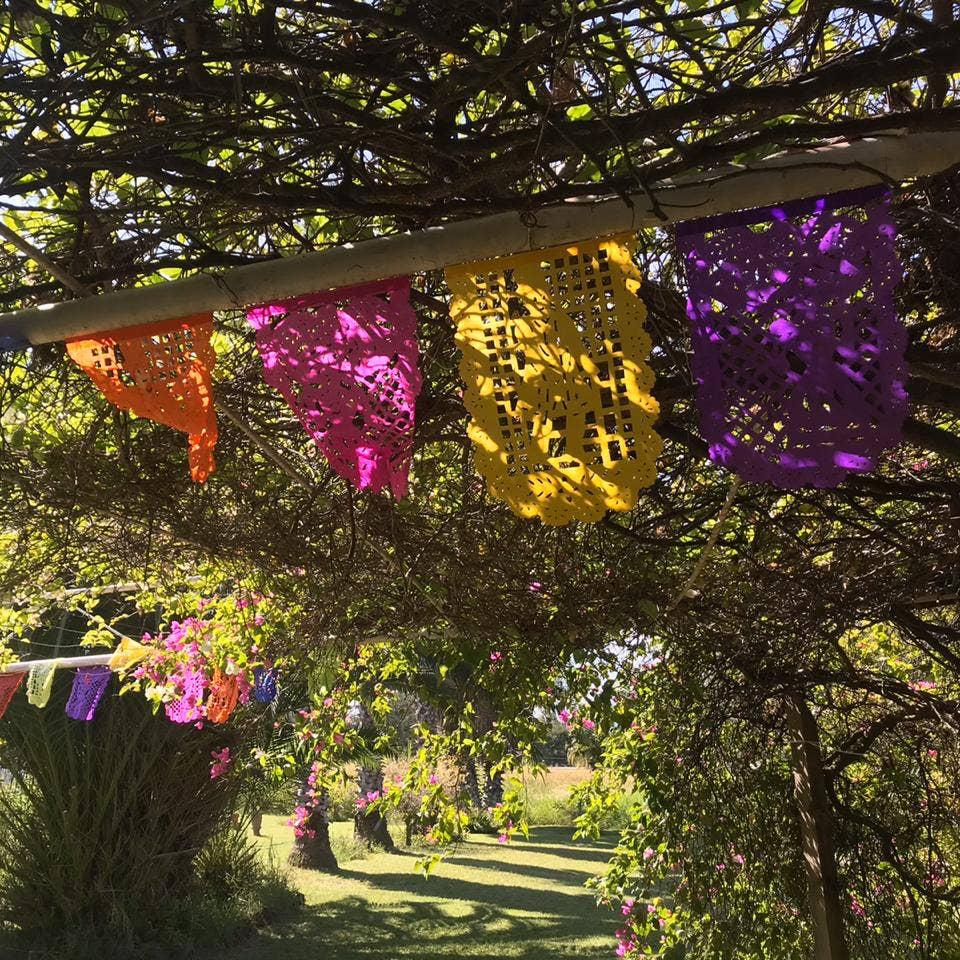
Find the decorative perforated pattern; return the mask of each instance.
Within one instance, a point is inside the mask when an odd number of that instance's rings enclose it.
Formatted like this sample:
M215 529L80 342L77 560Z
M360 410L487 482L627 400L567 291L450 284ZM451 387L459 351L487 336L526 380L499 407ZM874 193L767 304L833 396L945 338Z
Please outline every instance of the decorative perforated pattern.
M256 701L264 703L271 703L277 696L277 670L272 668L256 667L254 671L254 681L253 696Z
M56 664L49 662L34 665L30 668L27 681L27 696L28 702L39 708L45 707L49 700L55 675Z
M210 686L209 695L206 706L206 716L212 723L221 724L228 719L237 705L239 692L237 676L224 674L220 669L216 667Z
M897 316L892 295L902 273L894 248L895 228L887 202L878 201L843 214L829 212L827 200L817 202L812 216L792 219L777 209L762 212L766 222L756 226L734 223L703 233L692 227L678 241L690 288L688 311L693 327L694 369L702 431L712 459L736 471L744 479L785 488L837 486L848 473L873 470L882 451L899 443L906 407L905 331Z
M202 718L202 703L205 686L205 679L203 671L188 664L181 664L174 678L178 695L176 699L164 706L167 717L173 722L180 723L196 722Z
M25 674L21 672L16 673L0 673L0 719L4 715L17 690L24 679Z
M315 294L251 309L248 314L264 364L264 380L284 396L335 471L358 488L378 493L388 486L398 499L406 495L413 448L415 405L421 388L415 314L409 303L409 280L400 278L369 285Z
M173 321L130 328L67 341L68 354L87 374L108 400L119 408L166 425L188 434L190 468L193 479L199 482L205 481L215 468L213 453L217 437L217 425L212 391L211 372L215 363L215 354L211 345L212 315L206 314Z
M472 418L468 432L476 447L476 464L492 495L503 500L521 517L539 517L546 524L563 525L574 519L595 522L608 510L625 511L635 507L640 489L653 483L662 442L652 427L660 410L650 392L655 376L645 361L652 344L644 329L646 310L638 295L641 278L629 255L630 236L621 236L448 268L445 274L453 296L451 313L456 323L466 406Z
M66 715L72 719L86 721L92 720L110 680L111 674L110 667L103 665L80 667L76 670L70 696L66 706Z

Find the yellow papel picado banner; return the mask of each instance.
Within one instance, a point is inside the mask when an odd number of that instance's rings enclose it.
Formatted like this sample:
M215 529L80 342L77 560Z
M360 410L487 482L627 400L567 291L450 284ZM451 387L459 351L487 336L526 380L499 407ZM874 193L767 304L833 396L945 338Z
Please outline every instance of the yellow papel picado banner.
M447 268L446 277L453 296L451 311L462 356L460 370L464 385L464 401L471 418L469 434L476 447L476 464L492 495L503 500L521 517L538 517L546 524L562 525L574 520L596 522L606 510L624 511L635 507L640 489L653 484L662 441L652 427L660 410L651 392L655 376L646 361L652 344L644 328L646 309L638 294L642 279L630 256L632 236L624 235Z

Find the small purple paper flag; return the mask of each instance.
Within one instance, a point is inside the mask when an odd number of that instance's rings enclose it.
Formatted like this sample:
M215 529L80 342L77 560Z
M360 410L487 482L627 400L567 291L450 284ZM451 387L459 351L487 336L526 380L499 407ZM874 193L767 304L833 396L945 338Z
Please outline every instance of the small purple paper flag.
M87 667L79 667L76 671L70 695L66 707L66 714L72 719L90 722L93 718L111 677L111 669L103 664Z

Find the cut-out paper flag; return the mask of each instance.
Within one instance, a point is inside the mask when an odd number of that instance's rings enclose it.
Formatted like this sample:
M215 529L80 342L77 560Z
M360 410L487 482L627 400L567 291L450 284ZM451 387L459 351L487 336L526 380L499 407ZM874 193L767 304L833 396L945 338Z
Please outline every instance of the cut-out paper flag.
M837 486L849 474L873 470L882 451L898 444L907 407L904 329L895 311L894 290L902 275L895 248L896 229L886 197L874 189L684 224L677 233L689 285L688 314L692 322L693 362L702 432L713 460L732 469L744 479L785 488Z
M415 405L421 388L416 335L416 316L409 302L409 279L399 278L362 286L318 293L253 308L247 312L264 365L264 380L282 394L336 472L359 489L377 493L388 486L398 499L406 495L413 448Z
M2 718L8 708L13 697L20 685L23 681L25 674L21 672L12 673L0 672L0 718Z
M646 309L638 294L642 279L631 258L632 237L625 235L447 268L446 278L452 293L451 314L457 325L456 339L463 355L460 367L478 471L485 477L491 494L505 501L518 514L558 526L574 520L597 522L607 510L627 511L636 505L640 489L653 484L662 441L652 427L660 410L650 391L655 377L646 360L652 344L644 328Z
M229 675L216 668L210 686L209 695L206 707L206 716L212 722L218 724L224 723L230 716L236 707L239 694L238 679L236 675Z
M47 705L51 693L57 665L56 662L45 662L31 666L28 676L27 685L27 700L35 707L42 708Z
M88 667L79 667L76 671L71 691L66 707L66 715L74 720L91 721L94 716L111 678L110 668L105 665L96 665Z
M256 701L263 703L270 703L275 700L277 693L277 672L276 668L256 667L253 672L254 678L253 696Z
M19 335L0 335L0 353L9 353L22 351L28 349L31 345L30 341Z
M149 654L150 648L127 637L123 637L111 657L109 664L111 671L122 672L137 664Z
M211 313L112 331L66 341L69 355L86 373L107 399L117 407L188 434L190 471L194 481L203 482L216 469L213 454L218 432L212 389L211 372L215 363L215 355L211 342L213 324Z

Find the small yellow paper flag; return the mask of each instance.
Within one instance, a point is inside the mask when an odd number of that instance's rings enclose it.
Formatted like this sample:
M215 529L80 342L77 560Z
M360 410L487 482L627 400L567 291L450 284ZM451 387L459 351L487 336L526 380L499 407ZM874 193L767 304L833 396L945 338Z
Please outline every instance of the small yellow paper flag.
M129 638L124 637L109 660L108 667L115 672L122 672L133 666L148 655L149 651L148 647Z
M468 432L475 445L477 470L486 478L491 495L502 499L521 517L539 517L545 524L562 525L574 519L596 523L607 510L624 511L635 507L640 489L653 484L662 442L652 427L660 408L650 393L655 376L646 362L652 344L644 328L646 309L638 294L642 279L630 256L630 234L447 268L446 279L452 293L451 314L457 325L456 340L463 354L459 371L465 384L464 402L472 418Z
M49 701L57 665L55 661L35 665L30 668L27 681L27 698L29 703L39 708L45 707Z

